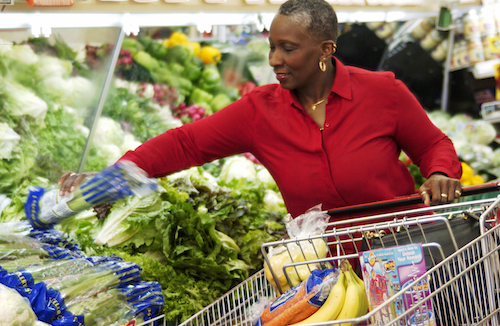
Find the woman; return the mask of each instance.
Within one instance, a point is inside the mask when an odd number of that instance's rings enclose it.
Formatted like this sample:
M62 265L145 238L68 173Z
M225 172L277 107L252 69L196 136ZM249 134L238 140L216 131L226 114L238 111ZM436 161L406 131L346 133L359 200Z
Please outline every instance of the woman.
M274 178L283 196L287 210L293 216L297 216L319 203L326 209L390 199L415 192L414 180L404 164L398 158L402 148L428 179L419 190L425 205L449 202L460 196L461 167L451 141L431 123L422 107L408 89L389 72L373 72L344 65L334 57L338 32L338 23L335 12L329 4L322 0L290 0L280 6L269 31L270 52L269 61L280 84L260 86L222 110L206 118L167 132L146 142L134 151L127 152L121 159L133 161L152 177L159 177L220 158L250 151L269 171ZM86 176L67 173L60 178L61 193L66 194Z

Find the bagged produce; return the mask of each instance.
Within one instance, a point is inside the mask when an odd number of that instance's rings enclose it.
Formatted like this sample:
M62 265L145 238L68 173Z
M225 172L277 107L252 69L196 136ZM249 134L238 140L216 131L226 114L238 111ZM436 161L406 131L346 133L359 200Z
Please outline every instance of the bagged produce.
M323 304L330 294L332 287L336 284L339 273L337 269L327 269L325 270L313 270L307 279L299 284L291 288L278 297L270 300L267 298L261 298L262 305L257 305L252 308L252 314L260 314L258 320L253 321L256 326L283 326L297 323L307 318L315 313Z
M83 324L87 326L94 326L125 325L131 323L137 324L142 323L155 317L161 312L164 302L159 283L153 282L138 282L123 288L112 288L104 291L80 301L67 306L66 311L59 316L59 318L52 322L52 326L69 326L73 325L77 326Z
M121 161L103 170L91 178L81 183L75 191L67 196L59 196L59 189L49 189L38 187L32 187L29 192L25 206L26 216L34 228L41 229L46 229L82 211L101 204L114 202L128 196L135 195L144 196L156 190L157 181L153 178L148 178L145 172L133 163L128 161Z
M266 260L264 264L266 278L272 285L278 287L282 291L288 290L291 286L295 286L308 278L312 270L319 268L319 263L304 264L283 268L288 264L320 259L326 257L327 251L327 246L324 238L317 238L309 240L308 238L317 235L321 235L326 229L329 218L329 215L321 211L320 207L317 206L310 209L305 213L293 219L287 214L288 220L286 224L288 235L293 239L308 239L289 243L275 247L271 247L268 253L270 268Z

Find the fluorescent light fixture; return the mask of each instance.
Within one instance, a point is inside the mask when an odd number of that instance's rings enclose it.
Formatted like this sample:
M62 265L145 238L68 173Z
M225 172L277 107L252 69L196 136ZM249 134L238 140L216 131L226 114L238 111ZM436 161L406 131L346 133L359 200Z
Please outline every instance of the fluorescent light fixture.
M126 29L126 34L137 34L140 28L167 26L195 26L202 32L211 32L212 26L225 25L236 25L255 24L261 31L265 27L268 31L276 13L263 12L259 14L255 13L236 13L231 13L103 13L3 13L0 22L0 29L31 29L34 34L43 35L42 27L48 27L52 29L63 28L93 28L114 27ZM430 16L436 12L390 11L374 11L366 10L354 12L344 10L336 12L339 23L408 20Z
M403 11L388 11L386 15L386 21L388 22L401 21L405 19L406 15Z
M44 26L41 28L41 32L43 36L47 38L50 37L52 29L50 29L52 28L48 26Z
M209 15L202 14L198 14L197 23L196 25L197 27L198 32L203 33L210 33L212 30L212 22L210 17L209 16Z
M139 26L135 21L135 20L128 12L121 17L121 22L123 29L124 34L127 35L133 35L137 36L139 34L139 30L140 30Z
M386 13L382 11L359 11L350 14L350 21L353 22L370 22L385 21L386 17Z
M41 33L41 28L37 26L32 26L31 29L31 33L34 38L36 38L40 37Z

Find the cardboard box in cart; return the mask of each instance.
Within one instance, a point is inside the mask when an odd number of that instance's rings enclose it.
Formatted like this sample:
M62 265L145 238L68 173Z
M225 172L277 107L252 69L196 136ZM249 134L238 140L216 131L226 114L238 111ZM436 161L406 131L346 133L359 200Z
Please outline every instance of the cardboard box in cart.
M359 254L361 269L371 310L381 305L399 291L427 272L422 244L409 244L366 251ZM402 296L398 297L389 305L385 304L383 309L375 315L372 321L376 326L383 326L407 310L414 306L414 302L421 300L430 294L429 284L426 279L409 287ZM431 300L429 300L424 302L409 316L408 320L401 319L400 326L435 326L436 322Z

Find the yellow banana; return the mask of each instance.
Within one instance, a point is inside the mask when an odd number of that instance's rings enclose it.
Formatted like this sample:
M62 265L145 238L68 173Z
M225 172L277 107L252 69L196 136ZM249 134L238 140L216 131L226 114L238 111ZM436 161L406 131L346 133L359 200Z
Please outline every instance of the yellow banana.
M349 269L352 275L354 280L356 281L362 290L362 307L360 316L366 314L369 308L368 299L366 293L364 281L360 278L358 276L354 271L352 268L351 264L349 262Z
M337 282L332 288L327 298L321 307L314 313L309 317L302 321L292 325L298 325L321 322L333 320L338 316L343 306L346 293L345 273L341 271L338 277Z
M335 320L340 320L353 318L358 317L359 312L361 309L360 290L359 286L355 280L353 279L352 274L347 271L344 273L346 277L346 293L344 303L340 313ZM351 326L351 323L344 323L340 326Z

